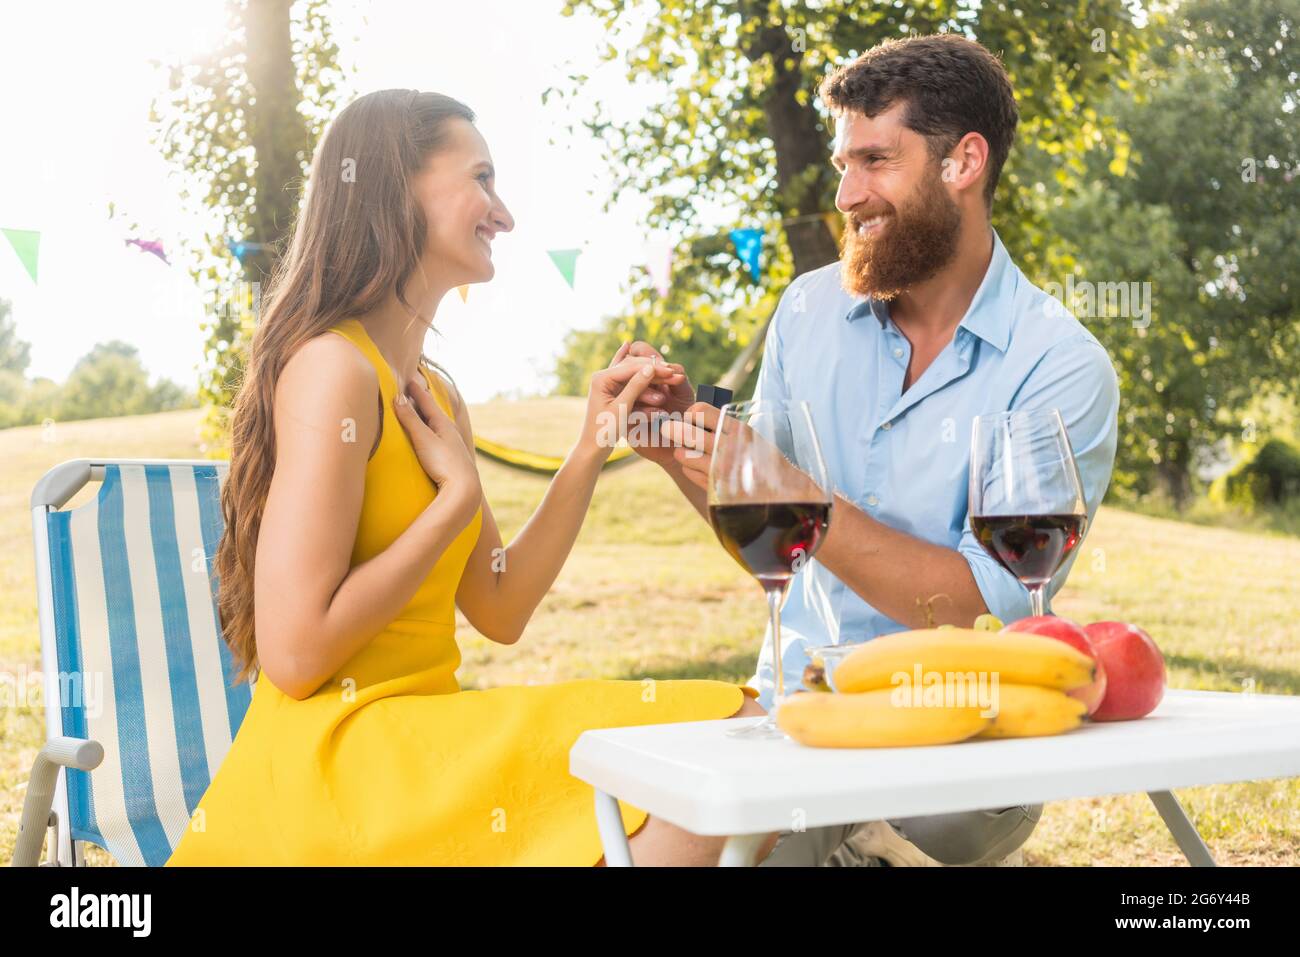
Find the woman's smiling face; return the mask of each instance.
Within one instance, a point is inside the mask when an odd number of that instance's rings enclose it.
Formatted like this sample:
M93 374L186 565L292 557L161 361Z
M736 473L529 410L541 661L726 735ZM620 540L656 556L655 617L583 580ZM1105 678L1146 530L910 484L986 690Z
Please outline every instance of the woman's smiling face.
M490 244L498 232L512 230L515 221L495 191L495 172L486 143L473 124L461 118L449 120L447 145L431 156L413 182L413 190L424 211L428 228L423 262L427 271L453 286L490 280L494 274Z

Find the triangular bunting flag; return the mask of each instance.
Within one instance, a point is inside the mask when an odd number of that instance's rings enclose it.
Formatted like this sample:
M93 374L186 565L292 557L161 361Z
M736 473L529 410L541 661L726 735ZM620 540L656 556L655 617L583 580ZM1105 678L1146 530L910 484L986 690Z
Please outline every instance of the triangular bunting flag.
M38 260L40 233L36 231L4 228L0 230L8 240L34 283L37 281L38 269Z
M463 303L467 302L468 290L468 285L462 285L457 287L457 290Z
M143 251L155 255L165 263L170 265L164 251L163 245L161 240L148 241L139 239L128 239L124 241L128 245L134 245Z
M752 279L755 283L759 282L761 274L761 247L763 230L756 228L731 230L730 236L739 258L748 268Z
M564 249L562 250L547 250L549 255L571 288L574 286L576 260L582 249Z
M242 264L248 256L261 251L267 247L266 244L256 242L241 240L227 240L226 245L229 252Z

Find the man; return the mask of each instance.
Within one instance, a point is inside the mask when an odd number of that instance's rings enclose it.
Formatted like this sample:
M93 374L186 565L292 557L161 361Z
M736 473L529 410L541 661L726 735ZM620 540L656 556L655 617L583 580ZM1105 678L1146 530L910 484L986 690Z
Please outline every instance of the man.
M754 398L807 400L836 492L830 529L818 553L795 577L782 616L782 666L787 693L799 689L810 646L863 640L932 623L968 626L986 610L1008 622L1030 614L1027 590L983 550L972 534L966 508L971 422L979 414L1022 409L1059 408L1080 468L1090 520L1107 489L1116 447L1118 388L1112 364L1098 340L1057 302L1029 282L1010 258L989 221L994 190L1014 138L1018 113L1008 76L999 61L975 42L950 34L885 42L823 80L819 94L837 119L832 162L842 177L835 204L847 217L841 261L799 276L784 293L768 330ZM944 864L993 863L1016 851L1033 830L1042 805L894 820L883 843L917 847ZM718 410L692 401L688 383L648 397L643 408L687 413L661 422L660 440L678 447L638 449L663 466L692 504L707 518L705 485ZM767 863L823 863L843 839L866 832L866 825L785 834ZM752 683L771 709L775 663L769 630ZM1054 593L1068 574L1068 563L1048 587ZM872 853L889 857L873 836ZM632 353L655 354L638 342Z

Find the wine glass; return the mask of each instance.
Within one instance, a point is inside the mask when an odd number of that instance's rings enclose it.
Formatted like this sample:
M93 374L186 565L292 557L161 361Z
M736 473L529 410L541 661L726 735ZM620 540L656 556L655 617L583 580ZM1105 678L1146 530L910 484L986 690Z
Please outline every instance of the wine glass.
M989 414L977 417L973 421L968 509L973 532L983 548L1029 590L1033 616L1045 614L1045 588L1084 535L1088 513L1080 475L1060 412L1053 408Z
M757 400L724 405L720 416L708 478L708 507L710 522L722 545L743 568L756 578L766 593L771 621L776 679L773 707L763 721L728 734L750 738L785 738L785 734L775 724L775 713L784 694L779 613L793 576L813 557L828 530L832 502L825 464L806 401Z

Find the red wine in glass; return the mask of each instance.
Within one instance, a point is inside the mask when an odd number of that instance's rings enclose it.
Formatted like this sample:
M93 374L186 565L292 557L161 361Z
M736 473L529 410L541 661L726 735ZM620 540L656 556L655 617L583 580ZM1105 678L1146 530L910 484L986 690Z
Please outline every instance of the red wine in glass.
M830 502L789 503L709 505L710 522L726 551L767 589L781 589L817 549L829 524Z
M972 531L982 547L1028 589L1033 616L1045 614L1045 592L1054 575L1063 566L1084 535L1087 522L1087 508L1081 479L1063 421L1057 409L1032 409L977 416L973 422L968 510Z
M775 684L772 709L762 721L727 733L734 736L760 740L785 738L774 718L785 692L780 621L780 610L792 578L814 556L828 529L832 507L828 476L807 401L756 400L725 405L716 427L707 487L709 520L724 549L763 586L768 605Z
M972 529L983 547L1004 567L1023 583L1046 584L1063 564L1082 537L1086 522L1086 514L1059 514L1055 515L1017 515L971 516Z

